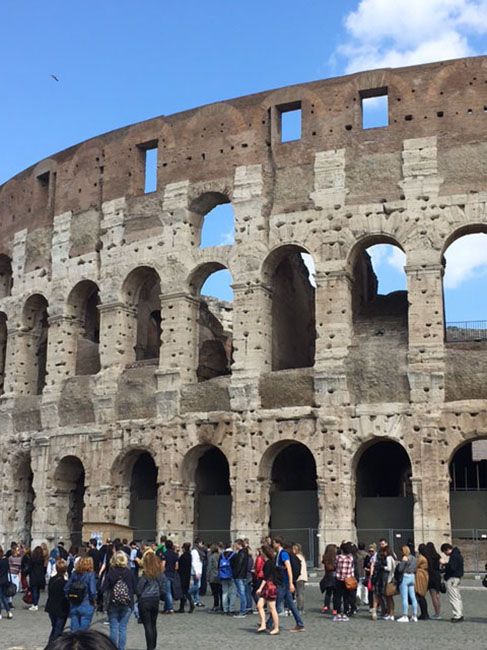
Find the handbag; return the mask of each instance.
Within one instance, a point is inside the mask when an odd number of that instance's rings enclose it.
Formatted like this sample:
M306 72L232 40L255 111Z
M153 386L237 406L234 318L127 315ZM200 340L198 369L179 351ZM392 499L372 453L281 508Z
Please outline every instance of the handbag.
M358 586L358 582L356 578L353 576L347 576L344 581L346 589L350 591L356 590Z
M11 598L16 595L17 589L17 587L10 579L5 586L4 591L5 596L9 598Z
M395 583L396 582L388 582L385 587L385 596L390 597L396 595L397 591L397 587Z
M31 605L32 603L32 593L29 588L24 594L22 598L23 602L28 605Z
M445 594L447 593L447 588L445 582L442 580L440 584L440 588L439 589L440 593ZM486 586L487 586L487 585L483 585Z

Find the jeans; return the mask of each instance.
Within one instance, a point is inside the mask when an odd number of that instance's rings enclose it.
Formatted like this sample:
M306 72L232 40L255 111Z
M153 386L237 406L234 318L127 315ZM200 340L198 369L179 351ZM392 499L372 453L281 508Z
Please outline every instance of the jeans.
M0 613L1 615L2 607L6 610L7 614L10 610L11 606L6 596L5 597L4 587L7 585L0 585Z
M402 600L402 612L403 616L408 616L408 598L410 599L412 606L413 612L413 616L417 617L417 610L418 606L415 593L415 574L404 573L399 589Z
M193 580L189 590L189 593L191 596L195 605L200 603L201 601L200 602L199 592L201 584L201 579L193 576L192 580Z
M144 627L147 650L155 650L157 643L157 618L159 610L159 601L154 599L139 600L139 613Z
M304 628L304 623L297 609L295 600L294 601L288 585L287 584L277 585L276 608L278 612L282 611L283 606L291 611L297 627L301 627ZM268 618L267 627L272 627L272 619Z
M10 574L10 577L12 582L17 588L17 593L19 593L20 589L20 575L18 574ZM12 603L12 596L9 600L10 603Z
M246 587L247 583L246 579L235 578L235 584L238 596L240 603L240 614L246 613L247 609L247 596Z
M221 579L222 591L222 608L225 613L233 613L235 609L235 604L236 590L235 583L233 579Z
M119 607L110 607L108 610L108 618L110 626L110 637L112 641L117 647L118 650L125 650L127 634L127 626L132 610L127 606L123 606Z
M32 600L32 605L38 606L39 601L40 597L40 588L37 586L31 586Z
M247 610L251 612L253 610L253 606L254 602L252 596L252 582L251 580L247 580L246 585L246 600Z
M166 574L165 591L165 598L164 611L172 611L173 609L172 581L174 579Z
M85 601L79 605L71 606L70 615L71 619L70 628L72 632L79 630L85 630L89 628L94 614L94 606Z
M58 617L52 614L49 614L50 619L52 628L51 631L48 642L49 643L54 640L61 635L64 629L66 623L67 617Z

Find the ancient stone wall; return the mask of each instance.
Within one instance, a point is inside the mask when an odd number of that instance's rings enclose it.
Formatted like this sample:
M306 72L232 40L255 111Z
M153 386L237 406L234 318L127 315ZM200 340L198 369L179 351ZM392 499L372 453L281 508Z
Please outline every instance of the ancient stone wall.
M37 540L71 535L81 515L73 500L84 485L82 516L87 532L103 521L115 529L131 526L131 474L141 454L150 453L157 469L157 531L191 535L194 528L198 461L214 445L227 458L232 501L230 530L257 538L268 529L273 461L291 443L305 444L315 460L320 539L335 541L355 534L355 486L357 465L364 450L376 441L395 440L409 455L416 535L440 541L450 536L448 465L456 449L467 441L487 436L487 351L480 345L472 360L445 345L442 281L445 248L461 234L487 231L487 58L480 57L408 68L379 70L279 89L129 126L81 143L27 169L0 187L0 341L3 394L0 400L0 537L32 535ZM357 260L368 245L387 242L405 251L408 293L364 310L360 306L367 283L357 270ZM215 204L231 201L235 216L235 244L201 249L198 244L204 216ZM228 268L233 277L234 304L201 311L201 287L212 271ZM362 129L362 98L386 93L389 100L389 124L382 128ZM281 113L301 108L303 133L296 141L281 142ZM158 148L157 191L144 194L145 150ZM289 261L304 252L312 255L316 268L314 290L302 288L303 272ZM199 374L203 338L208 352ZM224 315L221 332L210 318ZM464 384L474 375L472 393Z

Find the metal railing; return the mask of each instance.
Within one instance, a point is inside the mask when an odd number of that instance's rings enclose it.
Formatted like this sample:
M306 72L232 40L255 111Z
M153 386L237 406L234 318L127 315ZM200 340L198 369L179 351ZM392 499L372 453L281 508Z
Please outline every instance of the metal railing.
M450 322L446 323L446 342L454 343L455 342L474 342L487 341L487 321L468 321Z

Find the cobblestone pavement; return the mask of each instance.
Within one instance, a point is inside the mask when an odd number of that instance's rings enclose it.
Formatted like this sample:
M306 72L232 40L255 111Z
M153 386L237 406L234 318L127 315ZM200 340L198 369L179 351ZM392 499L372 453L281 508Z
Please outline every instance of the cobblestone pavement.
M282 633L277 637L256 634L257 616L249 616L244 619L235 619L211 613L205 609L197 610L191 615L160 616L158 626L158 647L166 649L190 648L200 650L228 647L237 647L242 650L266 649L273 645L286 649L301 647L305 650L324 648L328 650L370 649L387 650L466 649L487 650L487 588L463 589L466 621L460 624L452 624L449 620L451 613L446 597L442 597L443 620L403 624L383 621L371 622L367 611L360 611L356 618L347 623L334 623L320 615L321 597L316 586L307 587L306 596L305 633L292 634L287 631L293 624L293 618L281 617ZM0 650L43 650L50 628L48 617L40 606L39 612L31 612L24 608L18 596L13 620L1 619L0 624ZM129 625L127 650L145 650L143 628L132 619ZM96 615L93 626L105 632L109 631L102 615ZM211 598L202 599L209 605ZM396 608L401 607L396 597Z

